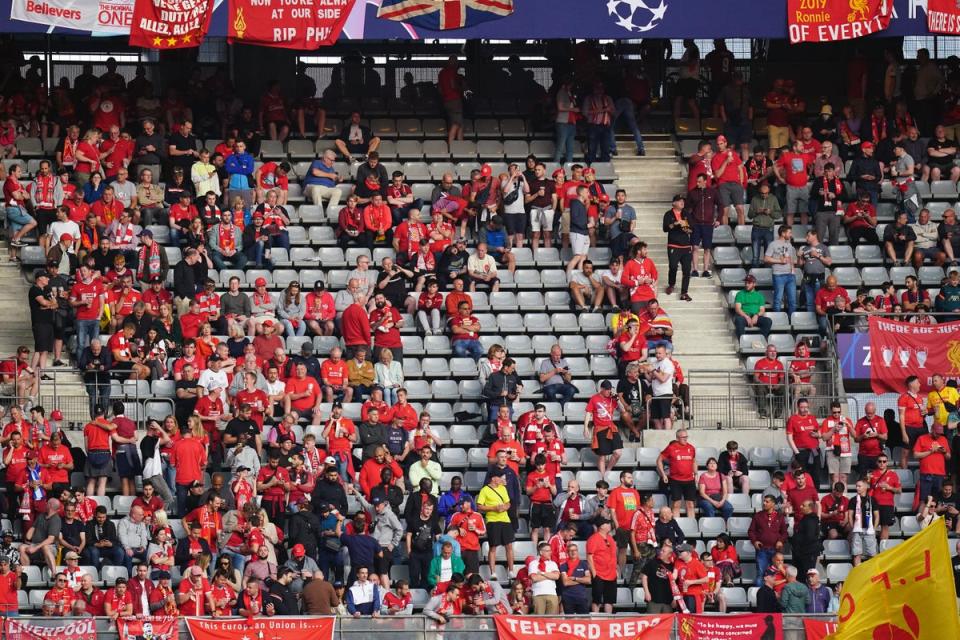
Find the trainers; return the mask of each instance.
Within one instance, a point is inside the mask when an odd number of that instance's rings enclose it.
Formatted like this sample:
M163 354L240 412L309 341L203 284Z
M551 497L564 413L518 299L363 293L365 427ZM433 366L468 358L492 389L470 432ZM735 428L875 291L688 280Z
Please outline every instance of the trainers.
M696 278L700 277L700 272L696 270L693 270L690 275L692 278Z
M680 295L680 299L684 301L692 301L692 298L686 293L684 293Z
M712 278L712 272L708 270L707 270L703 272L702 271L701 277L706 278Z
M674 287L672 286L668 286L665 291L666 295L671 295L674 291Z
M61 360L58 359L53 362L53 366L56 367L61 367L66 366L66 363Z
M26 244L21 240L17 239L15 240L11 240L10 242L10 246L14 247L19 248L26 246Z

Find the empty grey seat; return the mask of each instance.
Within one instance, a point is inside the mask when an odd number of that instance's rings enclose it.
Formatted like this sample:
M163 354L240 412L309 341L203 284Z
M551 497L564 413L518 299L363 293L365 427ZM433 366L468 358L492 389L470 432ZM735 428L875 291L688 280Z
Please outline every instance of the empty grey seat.
M855 267L837 267L832 270L832 275L837 278L838 284L843 287L849 287L856 288L860 286L862 281L860 271Z
M875 287L880 285L889 279L888 271L884 267L874 266L863 267L860 273L864 285L870 287Z

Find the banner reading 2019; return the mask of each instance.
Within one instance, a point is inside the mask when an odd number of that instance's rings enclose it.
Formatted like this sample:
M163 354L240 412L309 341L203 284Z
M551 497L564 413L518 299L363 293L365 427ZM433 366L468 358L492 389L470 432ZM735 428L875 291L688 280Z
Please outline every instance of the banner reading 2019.
M804 42L827 42L859 38L888 29L892 15L891 0L787 0L787 12L789 39L792 44Z

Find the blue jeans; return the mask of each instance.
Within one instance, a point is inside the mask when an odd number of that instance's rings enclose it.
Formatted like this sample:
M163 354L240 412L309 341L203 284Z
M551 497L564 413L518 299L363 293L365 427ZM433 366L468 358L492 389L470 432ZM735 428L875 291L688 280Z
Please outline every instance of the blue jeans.
M761 265L761 261L766 249L772 242L774 238L774 234L773 229L768 229L760 228L753 226L751 233L751 242L753 255L752 260L752 266L756 268Z
M186 513L186 503L189 492L189 485L176 484L175 486L177 510L177 516L183 517Z
M554 162L564 162L568 163L572 162L575 143L576 143L576 124L556 123L556 147L554 157Z
M282 323L285 329L285 336L296 336L301 337L305 335L307 326L305 321L301 320L296 328L293 325L289 320L282 320Z
M77 359L89 345L92 340L99 338L100 330L100 325L99 320L75 320L75 329L77 340L77 350L76 354Z
M95 566L101 568L104 563L109 565L118 566L125 566L129 561L121 546L106 547L98 548L91 545L84 548L83 555L85 560L84 564Z
M554 402L558 402L562 405L572 400L578 390L574 384L567 383L545 385L542 389L543 394L546 401Z
M271 236L271 246L287 249L288 254L290 249L289 231L283 230L277 234Z
M796 282L794 274L773 274L773 280L774 296L773 311L781 312L784 294L786 294L788 314L793 314L796 310Z
M479 340L455 340L452 345L452 350L455 357L470 357L477 362L485 353L485 352Z
M726 521L733 513L733 508L731 504L725 501L722 506L718 509L711 503L702 499L699 502L699 507L704 517L715 517L718 515Z
M587 163L598 162L608 162L610 159L610 147L609 145L612 127L602 125L590 124L588 128L588 149L586 159Z
M756 551L757 576L755 579L755 586L761 586L763 583L763 577L767 569L771 565L772 557L776 553L775 549L768 549L764 548Z
M804 293L806 300L806 307L808 312L816 312L815 297L822 285L822 280L804 278L803 283Z
M256 267L271 266L271 261L265 260L264 254L266 250L270 248L270 244L269 241L263 242L255 242L245 250L246 259L254 262Z
M610 130L610 148L615 155L616 149L615 129L617 121L622 117L624 118L630 131L633 135L638 154L643 154L645 151L643 139L636 120L635 113L635 107L631 99L627 97L622 97L615 101L615 113L612 120Z
M239 250L231 257L227 257L214 250L210 250L209 254L212 262L217 270L222 270L226 268L232 268L242 270L245 266L247 262L247 257L243 252Z
M391 407L397 403L398 399L397 392L397 388L393 387L383 388L383 397L384 401L387 405Z

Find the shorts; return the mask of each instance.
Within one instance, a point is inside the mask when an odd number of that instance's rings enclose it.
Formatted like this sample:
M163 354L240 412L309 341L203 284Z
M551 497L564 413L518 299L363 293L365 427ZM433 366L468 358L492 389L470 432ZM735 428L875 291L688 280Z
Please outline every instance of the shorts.
M513 543L515 539L515 533L513 525L508 522L492 522L487 524L487 540L490 547L503 546L508 545Z
M458 98L456 99L450 100L443 102L444 109L447 115L450 125L463 125L463 101Z
M549 503L532 503L530 510L530 520L529 525L531 529L542 528L554 529L557 522L557 514L556 509L553 504Z
M604 580L594 576L591 587L593 604L598 605L610 605L612 606L616 604L617 588L617 584L616 580Z
M560 222L560 229L561 233L565 234L569 234L570 230L570 215L568 210L561 211Z
M348 141L344 141L345 146L351 154L366 154L369 148L369 140L361 143L352 143Z
M118 372L124 374L128 374L132 372L134 363L132 362L117 362L112 365L111 371Z
M895 507L888 505L877 505L876 507L878 514L878 525L883 526L892 526L897 522Z
M11 227L15 232L28 225L35 222L34 218L28 214L24 208L19 206L7 206L6 212L7 219Z
M699 91L700 83L698 78L682 78L676 84L676 90L679 97L690 100L696 99L698 91Z
M503 215L505 226L505 231L507 235L521 234L525 233L527 222L525 213L505 213Z
M697 489L694 481L681 481L670 479L668 484L670 497L671 501L685 500L686 501L694 501L697 496Z
M530 227L533 232L547 231L548 232L553 230L554 217L555 211L549 208L533 208L530 212Z
M750 144L753 138L752 124L749 120L738 124L733 124L728 121L723 128L730 147L736 147L743 144Z
M55 337L54 325L47 323L39 323L35 322L31 325L34 338L34 348L36 352L49 352L53 350Z
M109 476L111 472L113 459L111 455L110 451L90 451L87 455L85 472L88 477L102 477Z
M613 434L612 438L607 438L605 432L598 435L597 440L597 447L591 449L599 456L608 456L623 448L623 442L619 432Z
M936 260L940 253L941 253L941 249L938 247L931 247L927 248L915 248L914 251L920 254L925 259Z
M856 556L863 556L872 557L877 555L877 539L875 534L869 533L864 533L852 532L849 539L851 551L851 555Z
M590 242L589 236L587 235L576 233L570 233L570 241L573 255L587 255L589 250Z
M852 466L852 456L837 456L831 451L827 451L827 466L829 473L834 474L842 473L846 474L850 473Z
M787 185L786 192L786 202L785 213L791 214L796 213L807 214L807 205L809 197L809 191L805 186L798 187Z
M115 461L117 473L120 478L134 478L140 475L142 472L139 456L135 445L122 445L117 449Z
M731 205L740 206L744 204L744 192L743 188L739 183L731 182L725 182L718 185L719 196L721 207L725 208Z
M713 235L714 227L710 224L694 224L692 227L691 241L693 246L700 246L708 250L713 248Z
M651 418L654 419L661 420L670 418L673 395L669 396L661 396L653 398L650 403L650 410Z
M28 554L28 557L31 565L36 566L46 566L46 558L42 549L35 552Z
M912 451L919 437L929 432L925 427L920 427L916 428L912 427L906 427L906 430L908 438L908 447L910 451Z
M614 533L614 537L618 549L625 549L629 548L631 538L633 533L630 529L620 528L618 527Z

